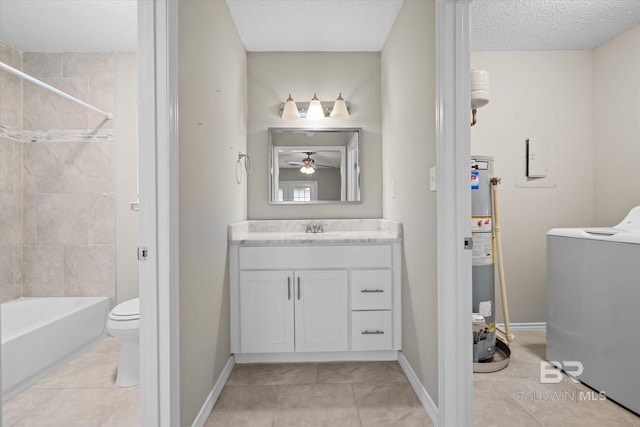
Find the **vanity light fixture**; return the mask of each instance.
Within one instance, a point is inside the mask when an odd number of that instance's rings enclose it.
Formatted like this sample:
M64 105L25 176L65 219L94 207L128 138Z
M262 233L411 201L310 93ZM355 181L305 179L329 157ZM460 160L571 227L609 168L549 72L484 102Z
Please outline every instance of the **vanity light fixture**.
M282 119L287 120L295 120L301 118L297 106L290 94L284 105L282 113Z
M338 120L341 120L349 118L349 113L347 108L346 103L342 97L341 93L340 93L334 104L333 108L330 114L330 118Z
M314 97L311 99L306 117L312 120L319 120L325 118L325 115L321 103L314 92Z
M349 118L349 108L347 104L340 93L338 97L335 101L320 101L315 93L310 102L295 103L290 93L285 103L281 104L280 115L283 120L295 120L301 118L307 118L313 120L320 120L327 117L338 120L343 120Z

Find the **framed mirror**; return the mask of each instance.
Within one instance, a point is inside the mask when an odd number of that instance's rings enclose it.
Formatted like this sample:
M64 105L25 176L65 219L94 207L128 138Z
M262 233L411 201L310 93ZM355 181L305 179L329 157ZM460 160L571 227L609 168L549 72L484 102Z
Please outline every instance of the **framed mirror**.
M361 166L361 128L333 128L321 129L299 128L269 128L270 144L270 203L277 204L348 203L361 201L360 182Z

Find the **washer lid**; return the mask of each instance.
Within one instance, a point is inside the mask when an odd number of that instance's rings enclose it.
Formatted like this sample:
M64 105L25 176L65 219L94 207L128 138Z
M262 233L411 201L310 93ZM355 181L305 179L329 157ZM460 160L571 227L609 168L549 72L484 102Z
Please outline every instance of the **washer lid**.
M627 230L614 227L603 227L599 228L558 228L550 230L547 234L547 236L553 236L575 238L589 240L595 240L619 243L640 244L640 232Z
M113 308L109 315L110 318L117 320L130 320L139 318L140 314L140 309L139 298L135 298L124 302L119 304Z

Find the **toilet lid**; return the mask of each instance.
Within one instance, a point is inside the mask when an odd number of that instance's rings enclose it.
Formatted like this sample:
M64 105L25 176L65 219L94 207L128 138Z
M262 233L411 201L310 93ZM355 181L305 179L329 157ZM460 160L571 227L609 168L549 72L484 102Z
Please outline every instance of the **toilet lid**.
M140 310L139 297L134 299L128 300L119 304L115 307L112 310L109 314L109 318L116 320L130 320L139 319L140 315Z

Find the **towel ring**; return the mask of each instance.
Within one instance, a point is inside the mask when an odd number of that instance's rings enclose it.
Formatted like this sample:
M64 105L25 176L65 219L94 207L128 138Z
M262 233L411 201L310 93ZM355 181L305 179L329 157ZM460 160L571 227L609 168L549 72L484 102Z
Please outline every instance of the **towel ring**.
M242 159L244 159L244 167L247 173L247 175L251 175L253 171L252 161L249 155L245 153L239 152L238 157L236 164L236 180L239 185L242 181Z

